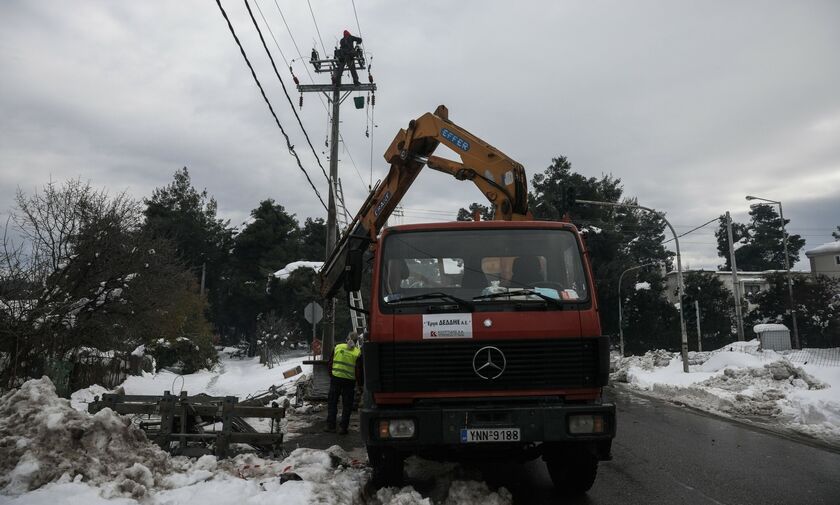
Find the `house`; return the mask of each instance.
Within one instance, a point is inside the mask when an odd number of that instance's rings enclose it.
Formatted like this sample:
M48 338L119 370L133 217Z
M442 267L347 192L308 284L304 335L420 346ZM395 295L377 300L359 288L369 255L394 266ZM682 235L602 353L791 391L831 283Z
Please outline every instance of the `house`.
M769 270L765 271L740 271L736 274L742 297L747 297L748 303L748 311L754 309L756 306L749 302L749 295L753 295L769 288L768 275L775 273L786 273L786 270ZM732 271L683 270L684 277L691 273L701 272L715 275L730 292L734 293ZM665 277L666 285L666 296L669 302L674 303L678 302L677 283L678 276L676 271L672 271L667 273ZM807 275L807 272L792 271L791 274L795 276Z
M840 241L836 241L826 243L805 252L806 257L809 259L811 272L813 276L824 275L835 278L840 278Z

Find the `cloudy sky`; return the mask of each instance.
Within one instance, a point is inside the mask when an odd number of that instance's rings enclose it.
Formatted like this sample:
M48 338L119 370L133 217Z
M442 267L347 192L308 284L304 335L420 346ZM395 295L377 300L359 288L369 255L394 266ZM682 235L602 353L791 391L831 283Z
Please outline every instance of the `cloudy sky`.
M592 177L608 172L622 179L626 194L637 196L641 204L663 210L681 233L730 209L737 221L746 219L748 193L784 202L791 232L805 236L808 248L830 241L840 213L840 1L656 1L437 1L407 2L356 0L358 26L351 0L249 0L261 8L283 54L269 41L287 86L291 86L286 59L303 82L311 82L294 42L307 59L312 46L332 48L345 28L362 35L378 87L372 138L364 136L370 111L342 107L340 172L349 208L355 209L365 196L367 184L388 172L381 155L400 126L442 103L450 108L450 118L524 164L530 175L544 170L553 156L566 155L577 171ZM126 191L140 199L171 180L174 170L188 165L195 184L217 197L222 216L240 224L260 200L271 197L300 218L325 214L289 153L213 0L155 1L6 1L0 2L0 212L10 208L17 187L28 192L50 180L80 177L113 192ZM223 1L282 123L323 195L328 188L276 80L242 1ZM472 187L431 171L421 174L405 201L405 221L444 220L481 195ZM300 115L326 167L327 114L316 94L307 94ZM683 238L685 263L694 268L718 265L711 227Z

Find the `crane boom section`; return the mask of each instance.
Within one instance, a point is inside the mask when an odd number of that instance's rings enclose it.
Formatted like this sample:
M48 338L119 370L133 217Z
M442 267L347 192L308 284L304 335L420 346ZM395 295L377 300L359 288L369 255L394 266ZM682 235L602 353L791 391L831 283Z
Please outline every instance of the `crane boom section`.
M523 166L497 149L449 120L447 107L441 105L432 113L427 113L410 122L407 129L401 129L391 143L385 154L385 159L391 166L386 178L374 188L321 270L321 292L324 297L332 297L341 285L346 265L347 252L351 250L365 250L373 242L424 166L449 174L459 180L471 180L494 207L494 220L532 220L528 205L527 181ZM460 157L460 162L432 155L440 144L444 144Z

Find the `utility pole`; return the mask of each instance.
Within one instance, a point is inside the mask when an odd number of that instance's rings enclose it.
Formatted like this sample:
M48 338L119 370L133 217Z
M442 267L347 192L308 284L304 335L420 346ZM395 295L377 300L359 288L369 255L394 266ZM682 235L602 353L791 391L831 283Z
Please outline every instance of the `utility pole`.
M319 92L325 95L331 106L330 166L329 173L329 194L327 224L326 249L325 259L329 260L335 248L339 232L337 227L336 204L336 197L338 174L339 128L340 118L340 105L353 91L375 92L377 88L369 74L369 83L356 85L350 84L340 84L340 76L333 78L338 66L338 58L320 59L318 53L314 49L310 61L316 73L328 73L332 80L331 84L298 84L298 89L301 94L301 107L303 100L303 93L312 92ZM325 323L322 327L324 332L322 347L322 355L324 359L329 359L335 340L335 299L325 300ZM365 70L366 64L363 53L358 51L352 61L347 65L354 65L357 70Z
M697 332L698 352L702 352L702 346L701 329L700 316L699 301L695 299L694 303L695 307L696 322Z
M787 274L787 281L789 297L790 313L792 318L793 334L793 340L794 348L800 349L799 331L798 330L796 306L793 293L793 285L790 267L789 253L787 239L787 234L785 228L785 223L782 206L781 202L753 196L746 196L747 201L758 200L778 205L783 243L784 253L785 267Z
M742 304L742 296L737 274L737 265L735 253L731 217L728 210L726 213L726 221L729 249L732 277L733 289L733 293L735 300L735 304L736 324L738 340L744 342L745 338L743 323Z

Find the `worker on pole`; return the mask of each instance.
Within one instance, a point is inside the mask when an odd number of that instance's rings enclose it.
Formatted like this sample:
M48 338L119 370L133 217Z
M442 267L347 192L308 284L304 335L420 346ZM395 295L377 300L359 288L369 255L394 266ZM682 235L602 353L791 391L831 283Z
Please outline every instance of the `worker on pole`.
M355 60L357 49L354 45L354 43L358 44L362 42L362 38L353 36L348 30L344 30L342 38L339 43L339 49L337 53L338 66L333 77L333 83L337 85L341 85L341 78L346 64L348 66L353 78L353 84L358 86L360 83L355 65Z
M336 428L338 401L340 397L342 401L342 414L340 425L339 434L347 434L348 430L350 417L353 405L357 380L357 362L362 354L358 344L359 336L354 332L350 332L345 343L336 345L333 354L330 365L331 370L330 379L330 386L328 398L328 412L325 432L334 432Z

